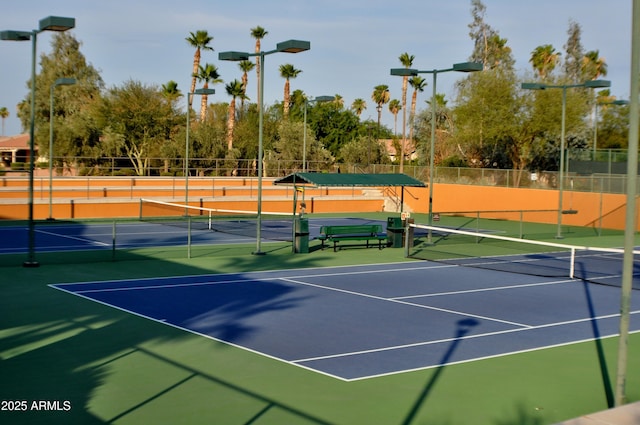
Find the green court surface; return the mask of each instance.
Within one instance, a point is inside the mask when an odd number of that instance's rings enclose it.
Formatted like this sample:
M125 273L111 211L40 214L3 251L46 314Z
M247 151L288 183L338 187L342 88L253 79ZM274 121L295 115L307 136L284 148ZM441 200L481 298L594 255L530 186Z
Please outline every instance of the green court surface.
M184 247L135 249L112 254L108 252L53 253L38 255L40 268L23 268L20 260L25 256L2 256L0 286L0 422L4 424L257 424L375 424L388 425L403 424L456 425L460 424L531 425L551 424L607 408L616 380L617 338L609 338L465 363L350 382L345 382L158 323L49 288L49 284L59 283L285 269L408 261L402 248L325 250L313 249L320 243L312 240L309 254L292 254L290 243L264 243L264 256L251 255L255 245L193 247L192 258L186 259ZM628 402L640 400L640 334L630 335L627 389ZM593 229L567 229L565 243L602 246L621 246L623 236L614 232L597 237ZM553 239L555 226L532 225L539 237ZM490 254L484 246L481 255Z

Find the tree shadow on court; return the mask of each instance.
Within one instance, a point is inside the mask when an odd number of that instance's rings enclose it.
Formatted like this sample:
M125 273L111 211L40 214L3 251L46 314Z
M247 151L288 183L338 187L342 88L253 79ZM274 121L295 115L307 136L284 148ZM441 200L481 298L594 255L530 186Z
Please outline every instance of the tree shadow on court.
M29 411L2 412L2 420L11 424L60 423L101 424L129 420L139 423L163 423L179 415L192 413L187 406L199 405L201 418L193 418L182 423L210 423L212 412L218 413L217 419L233 416L237 423L254 423L273 416L286 418L283 423L298 423L323 425L327 422L281 400L273 399L226 371L233 368L225 363L231 357L242 357L245 364L254 361L253 354L230 353L227 345L193 336L177 329L156 323L49 288L46 283L65 281L70 282L102 280L108 275L111 279L155 276L197 275L206 272L193 264L176 264L129 253L126 262L100 262L84 264L78 263L79 255L75 256L77 266L70 268L59 262L49 262L47 257L38 255L41 264L39 268L29 269L18 266L4 269L0 290L0 375L3 383L0 387L0 400L26 400ZM220 307L222 314L235 320L258 314L268 309L288 309L297 302L296 297L280 298L287 293L285 288L279 288L258 306L231 300ZM232 336L238 339L252 330L233 325ZM36 411L30 404L37 401L45 402L44 410ZM181 399L187 407L175 407L173 412L166 408ZM242 406L236 410L225 407L225 403ZM182 347L194 347L193 353Z
M427 399L444 370L447 366L458 346L465 336L470 332L473 327L477 326L479 322L472 318L466 318L458 321L455 335L447 350L440 361L438 366L414 403L413 406L402 423L404 425L410 425Z

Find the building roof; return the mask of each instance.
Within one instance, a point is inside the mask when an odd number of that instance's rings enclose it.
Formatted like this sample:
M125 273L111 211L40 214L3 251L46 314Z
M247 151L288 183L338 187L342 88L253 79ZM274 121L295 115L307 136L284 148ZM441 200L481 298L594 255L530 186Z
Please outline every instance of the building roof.
M22 150L29 150L29 134L19 134L21 135L2 137L4 136L0 136L0 149L5 150L13 150L17 149Z
M426 187L425 183L409 176L405 174L371 174L327 173L295 173L276 180L274 184L312 185L315 186L347 186L351 187L356 186L362 186L383 187L388 186L399 187L403 186L422 187Z

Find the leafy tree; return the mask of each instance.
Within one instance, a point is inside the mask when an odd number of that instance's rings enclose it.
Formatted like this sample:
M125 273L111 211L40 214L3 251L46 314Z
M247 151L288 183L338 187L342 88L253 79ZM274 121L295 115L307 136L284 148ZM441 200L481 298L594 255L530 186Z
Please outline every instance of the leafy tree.
M564 72L567 79L574 84L582 82L582 75L584 51L581 40L581 27L576 21L570 21L569 25L567 42L564 46L566 52L564 64Z
M389 162L385 149L373 135L361 135L343 145L340 149L340 153L339 157L341 161L348 164L365 165L387 163Z
M486 7L481 0L471 0L473 22L467 26L470 30L469 34L474 43L474 49L470 58L471 61L483 63L485 69L492 69L501 66L509 68L513 67L515 63L510 49L507 45L507 40L500 37L498 32L485 22Z
M153 155L159 153L164 142L170 138L180 115L170 103L166 102L161 90L153 86L148 86L136 81L129 80L120 87L113 87L107 92L100 103L98 110L99 119L98 124L105 134L105 141L113 154L125 154L130 160L135 170L137 175L146 175Z
M504 148L503 142L513 140L518 123L516 117L519 111L518 98L516 90L516 79L514 73L501 69L495 69L471 74L463 81L459 83L459 91L455 109L456 127L456 141L460 144L463 155L469 164L476 167L486 167L493 166ZM508 165L498 162L497 166L502 167Z
M435 145L434 159L436 164L447 167L451 166L458 167L466 167L467 164L460 151L459 145L454 138L453 111L448 106L444 94L436 94L436 122ZM430 148L432 113L431 107L418 112L414 119L416 149L420 154L419 159L419 163L423 165L427 163L426 159ZM431 105L431 101L427 102Z
M598 149L624 149L628 148L629 116L629 106L600 105L600 111L601 119L597 126L598 134Z
M93 106L100 98L100 92L104 84L98 72L92 65L87 63L85 57L80 51L81 43L69 32L54 33L51 41L52 53L40 55L41 72L36 76L35 142L41 155L49 155L50 90L56 79L64 77L76 79L76 84L54 90L54 132L55 158L63 158L55 162L61 165L75 163L79 157L101 158L102 154L99 144L99 133L92 111ZM30 117L30 92L28 91L24 99L18 106L18 115L24 128L28 128ZM30 88L30 80L26 87Z

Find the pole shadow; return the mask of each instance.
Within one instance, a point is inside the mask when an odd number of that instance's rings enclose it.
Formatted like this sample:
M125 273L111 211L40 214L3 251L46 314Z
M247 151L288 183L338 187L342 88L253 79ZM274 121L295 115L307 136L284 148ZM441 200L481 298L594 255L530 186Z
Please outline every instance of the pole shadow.
M608 407L611 408L615 406L614 393L609 373L604 350L602 343L601 335L598 324L595 308L590 290L590 282L586 279L582 279L582 283L589 312L590 321L594 337L594 341L596 348L604 389ZM583 276L587 276L584 266L580 261L580 266L582 270Z
M466 318L458 321L454 339L441 360L437 368L427 383L412 407L407 416L402 423L404 425L410 425L427 398L446 367L457 347L464 337L471 329L479 324L478 320L470 318Z

